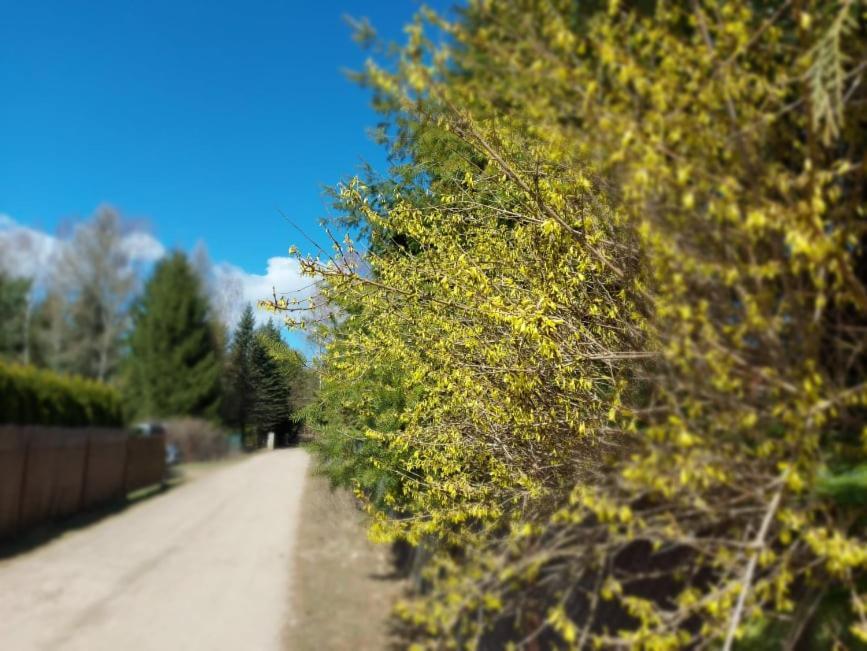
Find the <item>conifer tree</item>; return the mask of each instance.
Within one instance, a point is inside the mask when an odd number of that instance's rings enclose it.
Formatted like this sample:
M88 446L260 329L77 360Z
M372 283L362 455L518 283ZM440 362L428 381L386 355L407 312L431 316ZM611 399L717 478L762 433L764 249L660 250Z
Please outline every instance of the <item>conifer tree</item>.
M248 303L244 310L233 335L229 353L229 359L226 373L224 410L223 415L227 423L239 429L244 442L246 439L251 421L251 413L255 398L252 373L252 355L255 337L254 331L255 325L252 305Z
M289 387L277 361L270 353L269 344L280 340L279 330L270 322L256 331L251 350L251 372L253 389L255 396L252 406L251 419L255 431L260 438L271 432L280 433L287 427L290 420Z
M163 417L181 415L213 417L217 414L220 398L220 355L206 297L199 278L183 253L175 252L158 264L134 312L134 325L130 340L129 373L127 387L129 401L139 417Z

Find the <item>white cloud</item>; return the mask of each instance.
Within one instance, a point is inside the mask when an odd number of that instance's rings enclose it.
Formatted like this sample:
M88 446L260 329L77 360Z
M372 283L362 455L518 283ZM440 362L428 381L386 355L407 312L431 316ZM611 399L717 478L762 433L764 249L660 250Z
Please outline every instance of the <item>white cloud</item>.
M265 274L249 273L234 265L225 262L214 265L213 271L216 297L219 302L218 311L229 327L233 328L248 301L255 307L259 300L273 298L274 292L280 297L303 299L310 295L311 279L302 276L297 260L287 257L273 257L268 259ZM255 310L258 323L266 321L271 315L262 310Z
M142 231L133 231L123 237L122 246L124 251L130 258L133 262L153 262L158 260L164 256L166 252L165 246L149 233Z
M33 278L38 284L46 280L50 274L62 250L67 244L65 240L45 232L20 224L7 214L0 214L0 268L13 276ZM122 238L122 247L132 264L154 262L167 253L165 247L151 234L141 230L132 230Z
M265 321L272 315L255 308L259 300L272 298L275 291L279 297L303 299L312 294L311 279L302 276L297 260L287 257L270 257L263 274L250 273L228 262L213 263L207 262L203 270L216 312L229 329L233 329L248 301L253 305L258 324ZM0 213L0 268L13 275L34 278L37 284L43 284L48 280L60 253L66 245L66 241L48 233L20 224L8 215ZM141 230L133 230L124 236L122 245L132 264L155 262L166 254L166 247L151 234Z
M47 277L53 266L62 244L59 239L42 231L20 225L8 215L0 214L0 267L8 273L16 276L33 278L38 281Z

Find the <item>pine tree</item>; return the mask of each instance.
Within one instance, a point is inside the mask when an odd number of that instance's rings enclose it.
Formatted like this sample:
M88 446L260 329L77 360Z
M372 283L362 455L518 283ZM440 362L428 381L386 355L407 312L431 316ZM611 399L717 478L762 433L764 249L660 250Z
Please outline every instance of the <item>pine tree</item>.
M208 301L202 289L200 280L184 254L177 252L159 262L134 311L134 325L130 340L130 353L127 388L128 399L138 417L165 417L179 415L216 417L220 399L220 353L210 315Z
M279 365L270 353L268 343L280 338L279 331L271 322L256 330L251 351L251 361L252 381L255 399L252 405L251 418L254 430L260 440L269 432L282 433L290 421L289 390Z
M255 325L253 307L248 303L235 329L229 352L229 362L226 370L225 393L223 416L227 423L238 428L245 443L250 424L252 411L255 400L252 372L252 355L255 337L254 331Z

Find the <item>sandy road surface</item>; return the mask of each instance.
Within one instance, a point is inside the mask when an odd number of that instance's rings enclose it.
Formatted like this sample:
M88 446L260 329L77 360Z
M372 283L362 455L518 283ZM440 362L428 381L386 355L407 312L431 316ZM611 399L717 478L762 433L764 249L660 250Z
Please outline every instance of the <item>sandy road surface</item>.
M300 448L260 454L220 469L81 530L73 531L35 550L0 562L0 649L7 651L54 650L121 651L179 650L188 651L246 650L265 651L284 648L283 634L291 605L292 560L308 457Z

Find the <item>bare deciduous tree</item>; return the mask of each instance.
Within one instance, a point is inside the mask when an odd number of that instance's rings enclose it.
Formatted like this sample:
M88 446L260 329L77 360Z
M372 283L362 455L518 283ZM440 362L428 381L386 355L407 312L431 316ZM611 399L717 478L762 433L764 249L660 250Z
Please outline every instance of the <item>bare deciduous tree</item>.
M109 207L101 207L90 221L76 226L71 239L60 254L54 276L55 284L69 300L68 319L68 334L66 338L65 365L71 370L86 376L104 380L114 372L120 357L122 338L128 319L128 307L137 283L129 252L123 244L124 224L117 212Z

